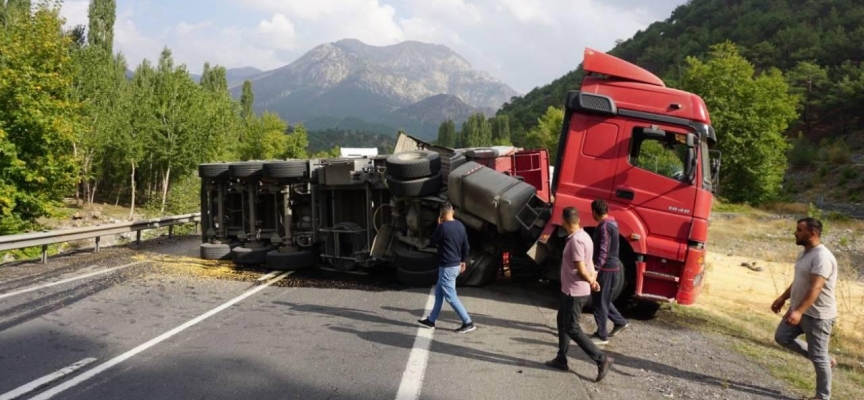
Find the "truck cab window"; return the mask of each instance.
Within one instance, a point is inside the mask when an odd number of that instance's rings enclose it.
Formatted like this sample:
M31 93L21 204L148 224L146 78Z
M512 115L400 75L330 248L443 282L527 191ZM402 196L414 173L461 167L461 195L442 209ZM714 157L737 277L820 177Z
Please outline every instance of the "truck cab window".
M687 181L686 169L688 154L688 149L685 136L671 133L660 133L656 132L648 133L641 128L635 128L631 140L629 160L631 165L665 177L681 181Z

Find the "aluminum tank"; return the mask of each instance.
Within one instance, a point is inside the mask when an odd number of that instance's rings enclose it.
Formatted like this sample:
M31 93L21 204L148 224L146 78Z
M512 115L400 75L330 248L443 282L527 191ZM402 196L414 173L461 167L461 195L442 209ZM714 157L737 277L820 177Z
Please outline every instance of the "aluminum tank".
M448 197L450 202L463 211L473 215L496 226L499 232L518 232L522 227L516 216L521 209L536 193L536 188L513 177L504 174L474 162L469 162L450 172L448 183Z

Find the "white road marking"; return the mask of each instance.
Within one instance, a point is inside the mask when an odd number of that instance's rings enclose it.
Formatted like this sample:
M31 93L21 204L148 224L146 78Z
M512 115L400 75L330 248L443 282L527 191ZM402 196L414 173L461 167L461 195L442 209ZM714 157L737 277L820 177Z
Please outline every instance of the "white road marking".
M147 262L148 261L139 261L131 263L85 274L71 278L36 286L31 287L3 294L0 294L0 299L2 299L43 289L91 277L107 273Z
M279 274L279 271L273 271L257 279L258 282L267 280Z
M429 353L429 348L431 344L434 330L422 326L418 328L416 337L396 396L396 400L415 400L419 398L421 391L426 369ZM429 294L425 308L425 315L428 315L434 305L435 297L435 288L433 287Z
M222 311L272 285L276 283L292 273L294 271L287 271L278 275L274 278L259 286L253 288L245 292L241 295L153 339L112 359L107 361L56 387L46 391L30 399L32 400L42 400L49 399L58 394L75 386L144 351L156 345Z
M98 359L90 357L92 358L86 358L71 365L22 386L6 393L0 395L0 400L13 400L40 389L54 381L58 380L96 361Z

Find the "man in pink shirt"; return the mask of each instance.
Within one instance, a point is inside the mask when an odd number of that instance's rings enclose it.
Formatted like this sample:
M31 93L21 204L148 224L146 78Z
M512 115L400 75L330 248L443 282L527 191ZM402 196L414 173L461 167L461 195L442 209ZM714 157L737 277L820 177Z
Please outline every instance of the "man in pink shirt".
M581 228L578 211L575 207L568 207L563 210L562 226L569 234L564 250L561 265L561 303L558 310L557 319L557 325L559 340L559 350L556 358L546 362L547 366L563 370L569 370L567 356L571 338L598 365L598 373L595 382L601 381L607 373L614 360L599 349L579 325L579 317L584 306L589 299L592 290L599 290L593 263L593 243L591 237Z

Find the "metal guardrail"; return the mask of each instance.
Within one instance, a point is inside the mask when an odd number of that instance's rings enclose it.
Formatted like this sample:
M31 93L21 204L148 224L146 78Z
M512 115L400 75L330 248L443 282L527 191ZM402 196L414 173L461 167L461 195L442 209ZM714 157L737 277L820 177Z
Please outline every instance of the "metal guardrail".
M95 253L100 251L100 237L132 232L136 232L136 243L140 245L141 231L165 227L169 227L169 237L173 236L173 226L188 223L195 223L196 233L198 228L198 224L201 220L200 213L192 213L183 215L171 216L152 219L117 223L105 225L65 229L12 235L0 236L0 251L5 251L42 246L42 252L41 263L47 263L48 245L78 240L95 238Z

